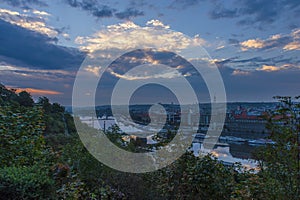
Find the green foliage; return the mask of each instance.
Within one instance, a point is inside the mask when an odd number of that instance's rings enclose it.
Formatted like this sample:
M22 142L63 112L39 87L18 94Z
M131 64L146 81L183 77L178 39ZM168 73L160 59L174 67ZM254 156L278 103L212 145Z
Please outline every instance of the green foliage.
M42 120L42 111L39 107L31 108L20 108L18 109L7 106L5 107L0 107L0 154L1 166L20 165L30 165L33 163L39 162L45 158L45 154L47 154L48 149L46 148L44 139L42 135L44 128L44 124Z
M276 143L262 148L256 155L260 165L261 171L257 172L243 170L240 165L226 166L210 155L203 157L196 157L190 152L186 153L172 164L160 170L151 173L141 174L124 173L112 169L97 161L86 149L78 137L72 116L65 112L65 108L56 103L51 104L48 98L42 96L35 105L30 95L27 91L16 94L14 90L9 90L0 84L0 199L7 199L198 199L244 199L248 200L257 199L299 199L299 170L300 166L298 160L299 152L298 147L299 135L299 104L292 103L289 97L278 98L283 104L277 112L270 115L268 127L272 133L270 137ZM148 146L140 146L132 142L124 143L116 126L106 131L106 135L113 143L127 151L136 152L147 151ZM81 124L78 128L86 133L88 144L96 144L90 141L97 132L85 124ZM159 148L169 142L175 134L170 131L167 138L161 138L161 144L153 146Z
M299 199L300 195L299 186L300 175L299 150L299 139L300 129L299 124L300 104L292 101L291 97L276 97L281 103L280 108L274 113L269 116L268 128L271 132L270 138L276 143L262 148L256 154L257 160L259 161L261 170L259 175L263 178L266 192L277 197L279 199Z
M15 107L17 106L32 107L34 104L34 102L31 96L28 92L24 91L22 91L18 94L17 95L16 90L12 89L8 89L4 86L0 84L0 105L4 106L5 105L10 105Z
M0 170L0 195L1 199L50 199L54 195L53 191L54 182L48 175L48 171L42 168L38 165L32 165L34 166L10 167L5 167Z
M220 162L208 155L202 158L195 157L192 153L186 153L186 154L169 166L156 172L146 175L146 179L150 182L154 183L157 193L161 195L160 198L165 199L230 199L230 196L234 188L235 180L235 172L233 167L226 167L220 163Z
M34 102L31 96L28 92L24 91L23 91L19 93L17 98L17 102L22 106L28 107L32 107L34 104Z
M77 131L75 126L73 117L68 113L66 113L64 114L66 125L67 125L66 129L67 127L69 134L73 135L77 135Z
M59 191L64 194L71 192L71 193L67 195L78 195L93 199L123 199L124 195L122 192L114 188L113 186L116 182L112 181L117 177L118 172L115 171L104 165L95 159L86 149L81 142L78 137L73 137L70 143L66 145L63 149L61 157L62 161L67 161L67 165L70 166L70 173L68 180ZM86 127L86 131L94 131L92 128ZM75 177L74 179L69 177ZM83 187L85 189L82 191Z
M52 105L47 97L40 97L37 103L37 104L41 106L44 112L45 129L44 134L48 136L50 135L50 137L54 135L65 134L69 134L70 130L72 130L72 134L73 133L77 131L74 131L75 127L73 122L71 122L70 118L71 116L65 113L65 108L59 104L54 102ZM66 115L68 119L69 118L67 121L66 117Z
M2 106L5 105L13 103L11 102L14 101L17 97L17 95L14 90L10 90L8 89L4 86L0 84L0 102Z

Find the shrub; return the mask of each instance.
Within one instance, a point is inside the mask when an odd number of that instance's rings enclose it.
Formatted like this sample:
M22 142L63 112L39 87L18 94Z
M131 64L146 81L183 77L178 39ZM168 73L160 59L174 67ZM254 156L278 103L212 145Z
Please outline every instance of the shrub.
M0 195L2 199L50 199L51 196L53 196L54 186L54 182L48 175L48 171L41 169L39 165L18 167L5 167L0 170Z

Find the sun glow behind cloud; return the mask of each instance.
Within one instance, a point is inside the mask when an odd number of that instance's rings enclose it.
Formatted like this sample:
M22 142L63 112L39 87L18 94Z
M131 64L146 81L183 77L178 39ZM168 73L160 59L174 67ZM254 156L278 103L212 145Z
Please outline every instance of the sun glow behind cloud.
M127 80L138 80L157 79L173 79L182 76L182 74L176 70L170 70L166 68L164 71L158 71L160 72L153 70L155 71L142 71L142 74L140 70L139 73L129 73L124 75L120 74L117 73L111 70L110 71L111 75L112 75L119 78Z
M241 41L241 46L242 50L247 50L251 48L254 48L259 49L264 47L264 41L263 41L259 39L249 39L249 40L242 42Z
M299 69L300 67L294 66L290 64L286 64L284 65L278 66L268 65L264 65L260 68L256 69L259 71L263 71L270 72L283 70L292 69Z
M290 34L286 34L284 35L280 34L272 35L268 38L264 40L259 38L246 40L247 41L240 42L240 47L242 51L246 51L252 49L265 49L280 48L287 51L298 50L300 50L300 29L294 29Z
M130 21L113 25L108 26L104 29L99 31L91 36L87 37L77 37L75 42L80 45L80 50L88 52L94 52L95 50L112 49L120 49L124 50L137 47L142 45L155 47L159 46L163 43L169 44L167 45L165 50L180 49L184 49L192 45L203 45L205 41L197 35L192 38L187 37L183 33L179 32L171 31L165 31L169 29L169 26L165 25L159 20L152 20L147 22L145 26L140 26Z
M284 50L300 50L300 41L295 41L293 42L292 42L288 44L283 47Z
M12 24L40 33L46 35L50 37L55 37L59 34L57 30L55 30L55 28L46 25L46 21L48 16L52 16L50 14L44 11L33 10L31 14L30 11L24 11L27 13L21 13L14 11L13 11L6 9L1 9L0 7L0 19L1 19Z
M31 94L32 95L59 95L64 93L62 93L57 91L49 90L38 89L32 88L9 88L12 89L16 89L16 92L19 93L23 91L25 91Z
M100 74L99 74L101 67L99 66L87 66L85 69L85 71L89 72L93 74L98 77Z
M58 29L51 26L47 23L52 16L51 14L47 12L34 9L24 10L21 12L4 9L0 8L0 19L5 21L14 25L20 26L20 27L46 35L51 38L54 38L61 34L65 39L69 39L69 35L60 31L58 31Z
M186 50L191 47L196 47L205 44L205 41L198 34L191 38L185 35L181 32L170 30L170 26L166 25L161 21L153 19L145 23L145 26L138 25L131 21L107 26L107 27L88 37L77 37L75 42L80 45L80 50L90 53L88 57L94 57L94 52L98 55L98 50L102 61L111 59L110 57L116 53L114 52L122 52L122 54L128 50L146 48L146 49L153 48L159 50L180 53L181 50ZM108 71L112 76L128 80L142 80L160 78L172 79L180 76L192 76L188 73L182 74L180 72L176 73L167 71L162 71L158 74L153 74L149 76L146 74L130 74L124 75L112 70ZM126 56L124 58L126 62L133 63L158 65L162 62L144 51L144 57ZM98 77L100 68L97 66L86 66L85 71ZM161 49L163 45L163 49Z

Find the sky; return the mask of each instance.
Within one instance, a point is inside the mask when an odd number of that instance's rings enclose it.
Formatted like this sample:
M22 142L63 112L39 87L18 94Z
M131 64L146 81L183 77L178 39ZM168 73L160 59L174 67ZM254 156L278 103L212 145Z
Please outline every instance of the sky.
M242 101L273 101L272 97L277 95L300 96L300 0L294 0L184 0L163 0L159 1L129 0L118 1L110 0L1 0L0 5L0 82L10 88L29 91L35 98L39 96L47 96L52 102L56 102L66 105L72 105L72 93L74 81L77 73L84 60L95 51L109 47L126 50L127 45L137 45L146 41L155 44L162 41L172 42L178 48L185 45L201 45L209 55L208 62L215 65L220 72L226 91L227 101L231 102ZM148 92L137 95L146 99L156 98L162 92L156 86L148 88ZM125 77L111 70L106 83L108 85L118 79ZM84 69L93 76L99 76L99 68L91 67ZM193 78L193 74L183 70L181 74ZM167 31L158 35L156 27ZM198 87L198 92L206 91L202 87ZM89 95L88 91L83 95Z

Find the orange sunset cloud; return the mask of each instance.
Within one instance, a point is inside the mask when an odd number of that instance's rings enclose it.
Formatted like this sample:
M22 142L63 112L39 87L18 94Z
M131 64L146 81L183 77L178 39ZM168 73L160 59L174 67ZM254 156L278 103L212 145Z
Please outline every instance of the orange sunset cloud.
M63 93L51 90L36 89L32 88L15 88L17 93L19 93L23 91L25 91L33 95L58 95Z

